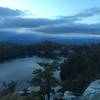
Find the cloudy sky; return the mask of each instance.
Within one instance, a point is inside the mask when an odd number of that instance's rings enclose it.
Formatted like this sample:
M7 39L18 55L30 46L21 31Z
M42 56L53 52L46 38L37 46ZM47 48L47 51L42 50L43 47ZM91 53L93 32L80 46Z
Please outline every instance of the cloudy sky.
M33 39L50 38L58 38L56 37L63 38L69 38L73 37L86 38L100 38L100 0L0 0L0 38L1 40L10 39L14 37L15 36L21 36L21 38L25 38L29 36Z

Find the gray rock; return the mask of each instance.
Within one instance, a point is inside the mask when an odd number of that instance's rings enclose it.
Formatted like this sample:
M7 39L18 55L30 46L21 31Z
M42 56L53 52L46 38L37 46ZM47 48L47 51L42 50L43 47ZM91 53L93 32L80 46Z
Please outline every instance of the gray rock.
M84 100L100 100L100 80L95 80L97 81L92 82L84 92L83 95Z
M63 99L66 100L76 100L76 96L72 93L74 92L69 91L65 91Z

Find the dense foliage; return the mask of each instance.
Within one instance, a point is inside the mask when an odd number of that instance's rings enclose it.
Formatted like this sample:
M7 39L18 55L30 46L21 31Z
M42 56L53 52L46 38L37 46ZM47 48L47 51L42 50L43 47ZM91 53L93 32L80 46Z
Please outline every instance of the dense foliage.
M69 55L67 60L65 60L61 67L61 77L63 82L62 83L65 89L74 91L75 92L81 93L86 89L89 84L90 83L97 79L100 79L100 45L98 44L99 45L83 46L77 46L73 48L73 53Z
M1 62L6 60L13 59L21 57L37 55L38 56L45 57L56 58L60 56L63 56L65 59L64 63L61 64L61 77L62 81L61 84L65 90L70 90L76 92L81 93L87 88L88 84L97 79L100 79L100 44L90 45L66 45L58 44L50 42L45 41L45 42L40 43L36 44L24 45L26 44L18 44L4 43L0 43L0 60Z
M48 57L52 58L53 57L57 57L58 53L54 52L57 50L62 48L62 45L58 45L58 44L45 41L45 42L40 43L36 44L24 45L26 44L19 44L5 43L0 43L0 62L11 59L20 58L28 56L32 56L35 55L43 57Z
M39 94L38 97L40 96L41 99L39 100L50 100L50 93L52 93L54 86L57 86L58 85L58 81L56 79L53 75L53 74L56 70L58 66L58 63L55 61L51 63L47 62L42 62L38 64L42 67L39 69L35 69L37 70L33 71L33 77L31 83L34 87L35 86L39 87L38 91L34 92L37 93ZM44 98L47 96L47 99Z

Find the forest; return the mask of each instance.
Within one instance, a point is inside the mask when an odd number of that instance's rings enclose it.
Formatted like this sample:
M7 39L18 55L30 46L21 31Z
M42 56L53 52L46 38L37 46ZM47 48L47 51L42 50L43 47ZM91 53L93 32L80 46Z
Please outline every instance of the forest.
M57 66L60 66L60 72L61 82L59 83L62 87L62 91L64 91L68 90L73 91L77 95L81 95L83 92L87 87L90 83L98 79L100 79L100 44L82 45L69 45L59 44L51 42L46 41L44 42L40 42L42 43L28 45L22 44L2 43L0 43L0 62L4 62L4 61L13 59L20 58L28 57L36 55L37 56L47 58L52 58L54 59L60 57L58 56L64 57L64 62ZM46 66L46 64L44 63L38 63L42 66ZM50 70L46 70L47 75L48 75L49 71L51 71L49 67L49 69ZM51 64L50 67L57 65L54 62L52 66ZM37 71L39 74L40 72L42 73L40 69L39 71ZM35 81L33 82L36 82L36 78ZM36 71L35 73L36 75ZM47 72L48 71L48 73Z
M37 56L52 58L53 56L53 58L59 56L59 55L63 55L63 56L67 55L66 48L67 50L67 46L51 42L45 41L35 44L28 44L30 45L26 44L21 44L5 43L0 43L0 62L1 62L12 59L21 58L28 57L36 55Z

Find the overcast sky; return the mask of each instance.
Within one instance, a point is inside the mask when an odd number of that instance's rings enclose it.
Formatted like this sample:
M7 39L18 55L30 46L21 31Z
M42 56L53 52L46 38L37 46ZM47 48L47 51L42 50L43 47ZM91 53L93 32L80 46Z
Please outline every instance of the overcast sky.
M25 34L37 35L43 37L85 37L91 37L100 38L100 0L0 0L0 37L3 37L16 34L22 34L27 35Z

